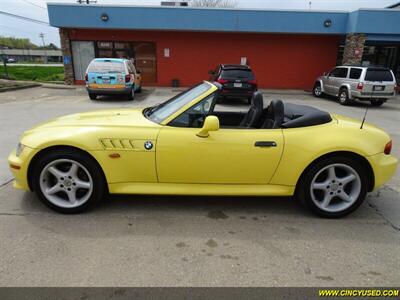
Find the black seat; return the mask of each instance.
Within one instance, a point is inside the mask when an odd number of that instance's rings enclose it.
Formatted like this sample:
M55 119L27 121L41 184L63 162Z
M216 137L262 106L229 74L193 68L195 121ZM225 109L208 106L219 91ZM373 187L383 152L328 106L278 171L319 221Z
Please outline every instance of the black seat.
M256 91L253 95L250 108L246 115L243 118L240 124L240 127L251 128L252 128L256 127L259 122L261 116L263 111L263 98L261 93Z
M282 101L277 99L278 100L272 100L269 105L267 109L266 117L261 127L261 128L270 129L281 128L282 124L284 120L284 106Z

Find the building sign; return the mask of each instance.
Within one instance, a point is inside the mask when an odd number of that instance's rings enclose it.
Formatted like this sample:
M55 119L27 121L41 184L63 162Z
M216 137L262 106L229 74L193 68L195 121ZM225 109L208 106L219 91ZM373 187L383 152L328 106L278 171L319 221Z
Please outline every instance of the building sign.
M69 56L65 56L64 55L63 60L64 65L68 65L71 64L71 57Z
M168 48L164 48L164 57L170 57L170 49Z

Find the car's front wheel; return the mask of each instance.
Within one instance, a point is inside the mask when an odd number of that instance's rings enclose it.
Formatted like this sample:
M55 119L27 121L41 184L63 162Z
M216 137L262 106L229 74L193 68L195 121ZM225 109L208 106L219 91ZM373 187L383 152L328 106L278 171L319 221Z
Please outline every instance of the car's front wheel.
M300 182L300 185L297 190L297 195L313 212L322 217L335 218L342 217L349 214L358 208L364 200L367 192L368 180L366 175L366 171L358 161L347 157L330 157L319 161L307 169Z
M313 95L318 98L320 98L324 96L324 93L322 92L322 88L320 83L318 82L316 83L315 84L313 88Z
M40 200L48 207L58 212L68 214L81 212L86 210L105 196L106 186L102 171L95 160L88 155L80 151L73 149L62 149L40 156L33 167L32 177L32 185Z

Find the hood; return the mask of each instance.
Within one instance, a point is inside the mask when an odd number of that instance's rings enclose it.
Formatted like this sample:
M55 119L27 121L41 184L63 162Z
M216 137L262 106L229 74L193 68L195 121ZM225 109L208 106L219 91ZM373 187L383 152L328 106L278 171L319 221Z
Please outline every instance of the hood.
M136 126L140 127L145 126L159 126L159 125L147 119L142 113L143 109L111 109L107 110L102 110L75 114L63 116L38 125L29 131L41 128L78 126L82 127L89 126Z

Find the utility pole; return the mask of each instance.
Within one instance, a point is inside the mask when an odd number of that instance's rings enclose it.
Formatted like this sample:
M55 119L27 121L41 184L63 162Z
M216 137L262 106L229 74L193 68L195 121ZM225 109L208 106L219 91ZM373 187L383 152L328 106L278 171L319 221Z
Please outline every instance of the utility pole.
M311 10L312 3L313 2L309 1L309 9Z
M39 36L42 40L44 53L45 53L44 62L46 63L48 62L48 58L46 48L44 37L44 33L40 33Z

